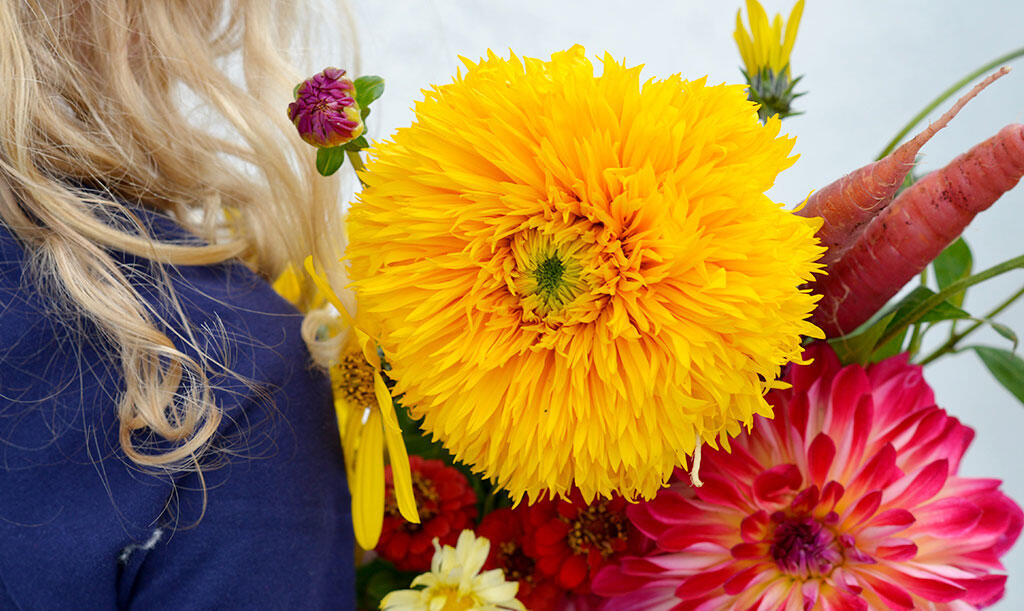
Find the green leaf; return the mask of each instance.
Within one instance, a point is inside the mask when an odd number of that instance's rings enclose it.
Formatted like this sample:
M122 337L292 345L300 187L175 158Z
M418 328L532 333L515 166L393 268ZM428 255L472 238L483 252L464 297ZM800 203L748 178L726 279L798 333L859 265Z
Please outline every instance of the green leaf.
M868 363L881 337L885 332L895 314L894 311L883 315L863 325L852 334L828 341L837 354L841 362L845 365L854 363L863 365Z
M1015 352L1018 346L1019 342L1017 335L1011 328L1004 324L990 320L986 320L990 327L1000 335L1006 339L1012 342L1013 345L1012 352Z
M316 166L319 173L324 176L329 176L333 174L343 165L345 158L345 152L344 147L338 146L339 147L322 148L318 150L316 162Z
M391 591L409 588L417 573L400 571L395 568L393 564L379 557L356 569L356 589L360 609L379 609L380 601Z
M970 318L970 314L944 300L934 303L918 317L917 314L924 303L935 299L936 293L925 287L918 287L886 311L877 315L852 333L829 341L843 364L859 363L863 365L880 360L898 352L905 337L908 326L914 322L934 322L953 319Z
M887 336L899 332L913 322L935 322L946 320L970 318L970 314L947 301L939 301L924 311L921 315L916 317L924 303L936 297L936 293L926 287L918 286L894 306L895 315L886 331ZM915 320L911 320L912 315L916 316Z
M1011 352L1005 350L984 346L973 346L974 350L995 378L1024 405L1024 360Z
M1014 270L1024 268L1024 254L1012 258L965 278L959 280L929 297L916 306L908 314L906 324L912 324L922 319L924 315L937 306L947 298L960 292L974 285ZM885 344L900 332L896 329L887 329L880 342Z
M904 329L896 336L883 345L879 347L870 355L869 362L878 362L902 352L903 343L906 337L909 327L904 327Z
M364 136L361 136L343 145L345 150L348 151L358 152L365 148L369 146L368 142Z
M932 263L939 289L944 289L954 282L970 276L973 264L973 259L971 251L968 245L961 237L948 246ZM951 296L947 300L955 306L962 305L965 293L961 292Z
M367 108L374 101L381 97L384 91L384 79L378 76L367 75L359 77L354 81L355 91L355 99L358 105L362 108Z
M297 99L298 95L299 88L301 87L303 83L299 83L293 88L293 92L292 95L293 99Z
M366 107L361 107L360 110L361 119L365 122L366 118L370 115L371 111L371 110L368 106Z

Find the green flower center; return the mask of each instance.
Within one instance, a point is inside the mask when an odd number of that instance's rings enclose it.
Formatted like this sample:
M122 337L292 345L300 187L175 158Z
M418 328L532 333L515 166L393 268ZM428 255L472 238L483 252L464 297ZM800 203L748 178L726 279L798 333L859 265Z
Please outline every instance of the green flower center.
M557 255L552 255L546 259L538 266L534 272L535 280L537 284L537 291L549 298L556 296L558 287L562 284L562 278L565 267Z
M548 236L536 231L528 231L513 238L512 251L516 261L516 271L514 277L515 291L522 301L525 318L531 320L545 318L564 309L567 305L588 289L584 268L580 260L582 253L571 243L557 244Z

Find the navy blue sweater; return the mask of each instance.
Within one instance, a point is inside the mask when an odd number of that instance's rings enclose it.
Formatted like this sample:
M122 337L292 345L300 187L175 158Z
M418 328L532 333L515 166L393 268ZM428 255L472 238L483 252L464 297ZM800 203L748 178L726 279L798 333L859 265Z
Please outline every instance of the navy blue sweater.
M240 264L169 268L174 287L196 334L234 371L250 381L247 385L228 375L215 374L216 399L224 412L209 465L202 480L193 472L163 477L142 472L120 452L115 404L123 383L120 366L95 329L88 324L68 324L67 313L59 314L26 270L26 249L0 224L0 609L127 608L153 609L354 608L354 576L350 502L328 380L313 369L299 332L300 315L263 281ZM114 252L141 293L162 313L170 314L152 287L150 262ZM190 239L179 227L161 215L144 213L158 238ZM201 515L203 486L207 491L205 512ZM170 332L180 331L172 316Z

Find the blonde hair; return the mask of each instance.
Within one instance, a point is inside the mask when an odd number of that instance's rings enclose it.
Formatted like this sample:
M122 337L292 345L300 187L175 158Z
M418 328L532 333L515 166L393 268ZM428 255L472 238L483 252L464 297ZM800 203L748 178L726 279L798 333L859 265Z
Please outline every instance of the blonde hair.
M33 272L70 311L93 323L110 343L123 371L125 387L117 402L120 444L128 458L140 466L172 470L192 468L212 439L223 414L213 399L208 374L218 358L202 351L164 274L163 293L186 331L173 339L161 330L159 317L133 287L107 249L143 257L162 265L210 265L238 257L268 280L311 252L334 275L342 246L338 178L324 179L315 173L314 151L298 138L284 112L293 87L302 77L285 58L297 41L297 2L262 0L195 1L165 0L0 0L0 72L5 79L0 91L0 221L29 248ZM112 223L110 218L134 218L121 200L163 212L202 237L205 243L156 241L141 226ZM171 449L153 450L157 438L173 442ZM200 357L191 358L180 348L187 343Z

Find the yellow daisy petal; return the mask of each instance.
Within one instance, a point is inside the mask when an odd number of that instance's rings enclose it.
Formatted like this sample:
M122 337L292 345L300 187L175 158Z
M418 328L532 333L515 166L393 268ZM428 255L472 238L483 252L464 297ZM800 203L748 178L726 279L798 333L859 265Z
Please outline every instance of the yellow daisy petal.
M382 418L385 440L391 465L397 504L400 512L407 521L414 523L421 523L413 494L411 472L407 452L395 412L391 395L379 373L374 372L374 388Z
M380 411L372 410L362 432L356 459L355 474L355 485L353 491L353 523L356 541L362 549L371 550L376 546L382 528L385 499L384 487L383 431Z
M355 321L345 306L337 295L331 288L323 275L316 270L313 258L310 254L304 261L304 266L307 272L317 287L348 324L355 327Z

